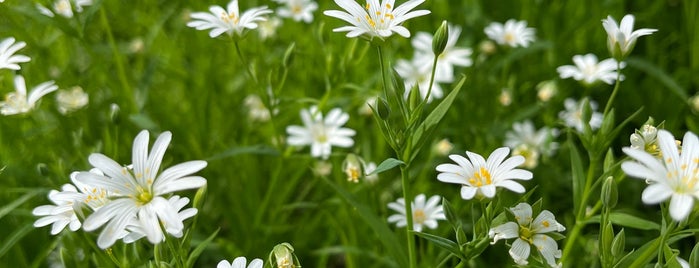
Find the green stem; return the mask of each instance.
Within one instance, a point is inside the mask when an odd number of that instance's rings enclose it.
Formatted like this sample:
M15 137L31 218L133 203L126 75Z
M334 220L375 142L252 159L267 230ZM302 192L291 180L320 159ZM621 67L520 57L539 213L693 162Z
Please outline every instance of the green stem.
M436 72L436 65L438 60L438 56L440 55L436 55L434 58L431 72L430 81L427 93L423 101L423 103L425 103L429 100L431 93L434 81L434 79Z
M117 75L122 88L123 88L124 92L128 95L131 107L126 107L128 112L130 113L136 110L137 106L136 106L134 93L128 82L123 62L117 47L104 7L100 7L100 13L101 21L106 31L107 36L109 45L112 51L117 70Z
M417 263L416 259L416 255L415 242L412 235L413 229L412 197L411 197L409 188L410 184L409 177L409 169L407 164L400 167L401 173L403 194L405 202L405 213L407 222L406 235L408 245L409 263L411 268L415 268Z
M595 170L598 163L597 159L595 157L591 157L590 165L589 167L581 202L580 201L580 206L578 211L576 211L575 224L573 228L568 235L566 242L564 246L562 255L561 260L562 263L566 263L565 261L575 247L574 244L582 229L586 224L586 215L585 213L587 204L590 194L590 188L591 188Z
M667 239L668 234L671 233L675 226L675 221L671 219L670 220L668 225L666 220L668 213L667 206L663 204L661 205L662 215L662 223L663 221L662 227L660 241L657 254L657 261L658 267L663 267L663 258L664 246Z
M247 62L241 51L237 40L234 40L233 42L236 50L236 52L242 63L245 67L246 71L248 75L253 81L255 85L259 85L257 78L254 74L252 70L252 66Z
M378 51L379 61L382 78L384 97L385 97L387 101L389 97L388 92L388 87L386 75L386 71L385 67L384 58L381 44L377 46ZM401 97L403 96L399 96L397 97Z
M621 62L617 61L617 76L615 84L615 86L605 107L604 112L603 114L606 116L611 108L613 102L617 94L620 87L621 71Z

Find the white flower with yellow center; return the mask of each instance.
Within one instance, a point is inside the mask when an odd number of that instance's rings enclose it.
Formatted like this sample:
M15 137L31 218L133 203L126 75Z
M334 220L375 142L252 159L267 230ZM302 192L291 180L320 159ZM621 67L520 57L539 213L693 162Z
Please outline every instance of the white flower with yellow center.
M441 197L437 195L430 197L426 202L426 196L423 194L418 194L411 204L413 223L413 230L417 232L422 232L424 226L434 230L438 225L438 220L445 220L446 218L442 207L440 203ZM395 223L398 228L407 226L407 218L405 212L405 202L404 198L400 198L395 202L388 203L389 208L399 213L389 216L388 221L390 223Z
M0 113L4 115L10 115L27 113L33 109L41 97L58 89L58 86L55 85L54 81L49 81L39 84L30 91L28 95L24 78L20 75L16 75L14 80L15 86L15 92L8 93L5 97L5 101L0 102Z
M631 148L645 151L655 156L660 156L660 150L657 141L657 131L658 131L656 127L648 124L644 124L640 130L637 129L630 137Z
M513 155L522 155L526 158L524 165L527 168L535 168L538 164L538 159L541 154L547 155L551 155L558 146L557 142L553 142L553 138L557 136L557 130L546 127L536 130L534 125L531 121L527 120L523 122L515 122L512 127L512 131L507 132L504 144L513 150Z
M88 94L84 92L82 88L77 85L69 90L62 90L57 92L56 97L59 113L66 114L75 111L82 108L88 104L89 100Z
M512 244L509 253L514 260L519 265L527 265L531 250L531 245L537 249L548 265L552 267L558 267L561 265L556 263L556 259L561 257L561 253L555 240L545 233L565 231L565 227L556 221L554 216L549 210L544 210L534 219L532 215L532 208L529 204L521 203L509 210L514 214L516 222L510 222L494 227L489 230L489 237L494 240L490 244L494 244L501 239L506 239L517 238Z
M468 159L460 155L453 154L448 157L458 164L439 164L436 169L439 173L437 179L442 182L458 184L462 185L461 190L461 197L466 200L472 199L477 195L491 198L495 196L497 187L505 188L517 193L525 193L525 188L515 180L530 180L533 176L532 172L521 169L516 169L516 167L524 163L526 159L522 156L513 156L507 159L510 149L506 147L501 147L492 152L487 161L480 155L467 151Z
M289 135L287 143L293 146L311 146L311 155L314 157L319 157L326 160L330 155L332 150L332 146L347 148L353 146L354 142L352 138L356 133L354 130L342 127L349 119L349 115L338 108L332 109L325 118L315 105L307 110L301 110L300 115L303 122L304 126L295 126L297 125L288 126L286 130Z
M10 37L5 39L0 42L0 69L20 70L22 68L17 64L20 63L30 62L31 58L27 56L19 54L15 55L16 52L26 46L26 42L15 42L15 38Z
M225 260L220 261L217 265L217 268L262 268L263 266L263 262L261 259L257 258L252 260L248 265L247 260L245 257L237 257L231 262L229 262Z
M455 47L461 32L461 27L449 24L449 34L446 46L443 52L438 56L435 74L435 80L437 81L449 83L454 81L454 66L466 67L471 66L473 62L470 58L472 51L470 48L465 48ZM426 32L418 32L411 42L415 50L415 61L425 63L432 63L434 60L434 53L432 47L433 35Z
M592 130L595 130L601 127L603 117L602 113L596 112L597 107L597 103L593 101L589 102L591 109L592 114L589 122L583 122L582 113L583 111L582 102L579 102L571 98L567 98L564 102L565 110L560 112L559 113L559 118L564 120L566 126L574 128L581 133L584 131L584 124L589 124Z
M570 65L566 65L558 67L557 70L561 78L572 78L589 85L599 81L612 85L617 78L618 74L618 67L624 68L626 63L622 62L619 66L617 61L611 58L603 60L599 63L597 57L593 54L590 53L585 55L576 55L572 58L576 66ZM624 80L623 75L619 79Z
M360 6L355 0L335 0L335 3L346 11L332 10L324 11L325 15L337 18L351 24L350 26L345 26L333 29L334 32L347 32L346 37L352 38L364 35L369 39L376 37L382 40L392 35L394 32L406 38L410 37L410 31L401 24L409 19L429 14L429 10L412 10L426 0L410 0L399 6L394 9L395 0L384 0L379 4L379 0L367 0L364 7Z
M220 6L211 6L209 9L210 13L204 12L194 12L190 16L193 20L187 23L187 27L192 27L198 30L206 30L211 29L209 36L214 38L226 32L230 37L234 34L238 35L242 35L245 29L256 29L258 26L258 22L266 20L265 15L274 12L265 6L252 8L240 14L238 4L238 0L234 0L228 3L226 10Z
M277 9L277 15L281 17L294 19L296 21L303 21L306 23L311 23L313 20L313 11L317 10L318 6L316 2L312 0L274 0L279 3L285 4L286 5Z
M135 219L143 232L151 243L156 244L164 240L163 227L167 233L174 235L181 233L184 227L182 220L178 215L178 211L163 195L182 190L200 188L206 184L206 178L190 175L206 167L207 162L198 160L186 162L170 167L159 173L162 160L172 136L170 132L165 132L160 135L155 142L150 153L148 152L149 140L149 132L144 130L139 133L133 143L132 168L124 167L113 160L102 154L96 153L91 154L88 159L92 165L102 171L104 175L95 174L90 172L81 172L76 175L76 180L87 185L103 189L110 193L111 201L90 215L83 224L84 231L92 231L104 226L97 240L97 245L101 248L108 248L127 233L126 228Z
M511 47L516 47L520 46L524 47L528 47L530 43L535 40L535 29L527 27L527 22L511 19L502 24L497 22L493 22L484 29L485 34L491 39L501 45L507 45Z
M657 29L644 28L633 31L634 23L634 16L630 14L626 14L622 19L619 26L613 17L609 16L605 19L602 20L603 26L608 35L608 48L613 57L619 59L625 58L632 50L639 36L649 35L657 31Z
M670 204L669 208L671 217L677 221L682 221L688 217L694 206L695 199L699 198L699 140L695 134L689 131L685 134L682 142L681 153L678 149L673 135L665 130L657 130L657 142L660 148L662 160L643 150L626 147L622 151L636 161L626 161L622 163L622 169L628 176L644 179L649 184L642 193L642 201L647 204L658 204L670 198Z
M189 208L182 210L189 202L188 198L175 195L168 199L168 205L170 206L165 208L177 212L177 220L171 220L171 222L178 221L184 222L183 221L196 215L198 211L196 208ZM125 235L123 238L124 243L132 243L146 236L146 231L137 218L132 218L126 229ZM178 230L172 229L170 234L178 238L182 237L183 233L183 229ZM162 236L162 241L165 241L165 236Z

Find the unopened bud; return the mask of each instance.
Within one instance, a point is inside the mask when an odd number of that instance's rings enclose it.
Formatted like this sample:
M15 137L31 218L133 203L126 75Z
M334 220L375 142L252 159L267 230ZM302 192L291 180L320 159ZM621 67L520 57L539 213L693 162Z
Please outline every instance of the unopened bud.
M623 228L614 238L612 242L611 249L612 257L613 255L616 259L617 258L622 256L624 252L625 242L625 233Z
M443 53L447 44L449 35L449 29L447 21L443 21L433 37L432 46L433 52L436 58L437 57Z
M603 205L604 205L609 208L613 208L617 204L618 196L618 192L616 183L613 177L609 176L610 177L607 177L602 186L602 192L601 197Z
M294 248L290 244L285 242L278 245L274 247L270 256L270 264L273 265L276 263L276 268L290 268L301 267L294 255ZM272 256L274 257L274 261L272 260Z
M392 81L393 89L395 90L396 96L403 97L406 89L405 88L405 83L403 79L398 72L394 69L392 69Z
M376 106L376 110L378 114L381 119L386 120L389 118L390 114L390 107L387 101L384 99L380 97L377 101Z
M120 108L116 103L112 103L110 106L109 117L111 121L115 124L118 124L120 121Z

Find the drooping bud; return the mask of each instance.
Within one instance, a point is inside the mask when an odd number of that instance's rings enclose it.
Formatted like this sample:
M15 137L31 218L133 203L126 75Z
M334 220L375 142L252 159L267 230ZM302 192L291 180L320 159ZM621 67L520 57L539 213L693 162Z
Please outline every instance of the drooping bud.
M358 183L359 178L363 176L362 165L361 161L357 155L350 153L345 159L342 165L343 172L347 175L347 180L351 182Z

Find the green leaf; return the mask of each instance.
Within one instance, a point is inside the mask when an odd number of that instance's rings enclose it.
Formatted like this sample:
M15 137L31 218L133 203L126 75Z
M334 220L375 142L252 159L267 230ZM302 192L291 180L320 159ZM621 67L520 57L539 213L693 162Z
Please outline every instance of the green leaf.
M699 243L697 243L694 247L690 254L689 260L690 267L699 267Z
M447 250L447 251L463 260L466 258L461 251L459 245L455 242L445 238L438 236L430 234L418 232L412 232L416 235L430 241L439 247Z
M610 221L615 224L636 229L643 230L660 230L660 225L657 223L643 219L639 217L624 213L620 212L612 212L609 216ZM588 220L589 224L593 222L598 223L600 219L599 215L597 215L592 217Z
M657 255L657 251L660 244L660 239L656 238L641 246L638 250L631 252L622 258L614 267L622 268L625 267L643 267L647 264L651 262Z
M3 241L2 245L0 247L0 260L6 254L7 254L10 249L26 235L35 228L32 226L34 225L28 224L17 230L15 230L11 232L11 234L7 239Z
M220 228L218 228L215 232L211 234L208 238L200 243L189 255L187 259L185 267L192 267L199 256L203 251L213 240L216 236L220 230Z
M673 93L678 97L683 100L688 99L688 96L684 89L671 77L667 73L650 62L646 60L639 58L627 58L626 61L630 67L636 68L645 72L666 86Z
M320 178L340 195L344 200L354 207L359 215L371 228L374 232L377 239L383 243L388 252L398 264L398 267L408 267L408 257L407 253L402 246L402 244L381 218L377 217L369 207L361 203L350 193L325 177Z
M678 253L676 250L674 250L667 245L669 244L664 244L663 247L663 252L667 267L670 268L683 268L680 264L677 259Z
M30 191L25 194L12 202L0 208L0 219L1 219L12 211L26 202L31 198L40 193L45 192L42 190L33 190L35 191Z
M581 157L570 135L568 139L568 143L570 150L570 156L572 172L572 186L573 192L574 210L577 214L580 209L581 204L580 203L583 196L583 192L586 179Z
M442 204L445 215L447 220L452 226L455 230L459 225L459 221L453 208L446 198L442 198Z
M156 122L151 119L148 115L142 114L133 114L129 116L129 120L137 126L138 128L143 129L147 129L151 130L158 129L158 126Z
M411 149L411 154L408 158L408 162L410 162L416 157L422 146L428 139L432 138L431 133L444 116L460 91L466 79L464 75L454 88L425 119L414 131L412 134L412 143L409 145Z
M375 170L368 174L367 175L367 176L377 174L391 169L402 164L406 164L404 162L393 158L388 158L383 161L383 162L379 164Z

